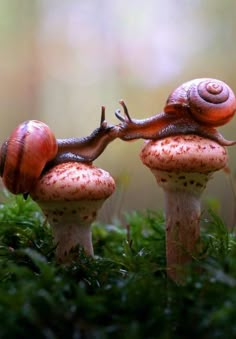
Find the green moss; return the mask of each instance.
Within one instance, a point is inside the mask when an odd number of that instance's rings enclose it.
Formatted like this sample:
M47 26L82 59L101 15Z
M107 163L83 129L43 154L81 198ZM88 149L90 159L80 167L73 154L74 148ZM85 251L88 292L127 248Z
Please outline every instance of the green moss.
M165 266L165 236L164 219L161 213L150 211L143 213L134 212L125 216L125 224L104 225L97 223L93 225L93 239L96 255L94 259L87 257L80 248L76 248L77 258L70 266L58 266L54 260L54 251L50 228L45 221L38 208L30 199L25 200L21 197L10 197L0 207L0 338L138 338L236 338L236 242L234 233L228 231L218 216L210 211L208 220L203 220L201 252L189 266L188 277L185 286L178 286L166 277Z

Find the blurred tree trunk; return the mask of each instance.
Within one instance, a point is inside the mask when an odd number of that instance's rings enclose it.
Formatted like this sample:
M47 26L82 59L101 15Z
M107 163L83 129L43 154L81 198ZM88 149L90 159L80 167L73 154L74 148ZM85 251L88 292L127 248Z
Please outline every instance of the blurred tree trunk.
M38 89L40 81L40 70L38 56L37 31L38 29L38 18L37 1L25 0L18 1L16 0L9 1L5 0L0 2L0 72L1 76L0 87L0 122L1 128L0 141L6 138L11 130L18 123L23 120L34 118L37 114Z

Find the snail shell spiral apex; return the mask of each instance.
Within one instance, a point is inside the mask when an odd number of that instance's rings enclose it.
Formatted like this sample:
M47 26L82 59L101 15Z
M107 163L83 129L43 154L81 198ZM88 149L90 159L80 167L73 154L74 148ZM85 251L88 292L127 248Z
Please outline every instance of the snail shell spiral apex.
M200 78L185 83L177 88L168 98L165 108L165 113L176 114L181 114L181 111L187 110L194 119L201 124L211 127L215 127L223 125L230 121L234 115L236 110L236 100L235 95L231 88L224 82L216 79L206 78Z

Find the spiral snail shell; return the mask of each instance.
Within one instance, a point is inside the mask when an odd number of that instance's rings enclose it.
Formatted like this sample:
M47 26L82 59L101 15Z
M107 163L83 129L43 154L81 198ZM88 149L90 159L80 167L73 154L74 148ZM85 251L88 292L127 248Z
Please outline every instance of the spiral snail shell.
M224 125L231 120L236 110L236 102L234 93L228 85L221 81L216 79L200 78L184 83L175 90L172 93L167 100L164 110L167 113L175 113L183 109L188 109L193 118L200 123L212 127L216 127Z
M54 158L56 156L58 148L55 136L47 125L40 121L34 120L30 120L22 123L15 129L7 140L2 146L0 152L1 156L0 161L0 174L2 177L4 185L7 187L9 191L15 194L29 192L32 188L41 174L43 169L47 162Z

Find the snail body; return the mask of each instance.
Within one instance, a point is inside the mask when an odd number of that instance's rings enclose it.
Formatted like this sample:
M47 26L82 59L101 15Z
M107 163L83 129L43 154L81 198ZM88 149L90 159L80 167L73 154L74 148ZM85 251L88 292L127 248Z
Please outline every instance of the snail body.
M122 116L118 110L115 114L122 123L120 125L120 138L127 141L139 138L156 140L173 135L184 134L195 134L212 139L224 146L232 145L236 142L226 140L216 129L216 127L224 125L232 119L236 110L236 98L231 88L226 84L220 80L204 78L200 78L186 82L173 91L168 98L163 112L154 115L148 118L140 120L135 119L131 119L126 106L122 100L120 102L124 110L125 116Z
M102 106L101 121L100 126L93 131L89 136L78 138L56 139L50 128L43 122L36 120L31 120L23 122L12 132L10 136L2 145L0 151L0 175L6 188L13 194L17 194L22 193L26 195L30 192L43 172L60 163L67 162L85 162L90 163L100 155L109 143L117 137L117 131L115 126L107 124L105 120L105 108Z

